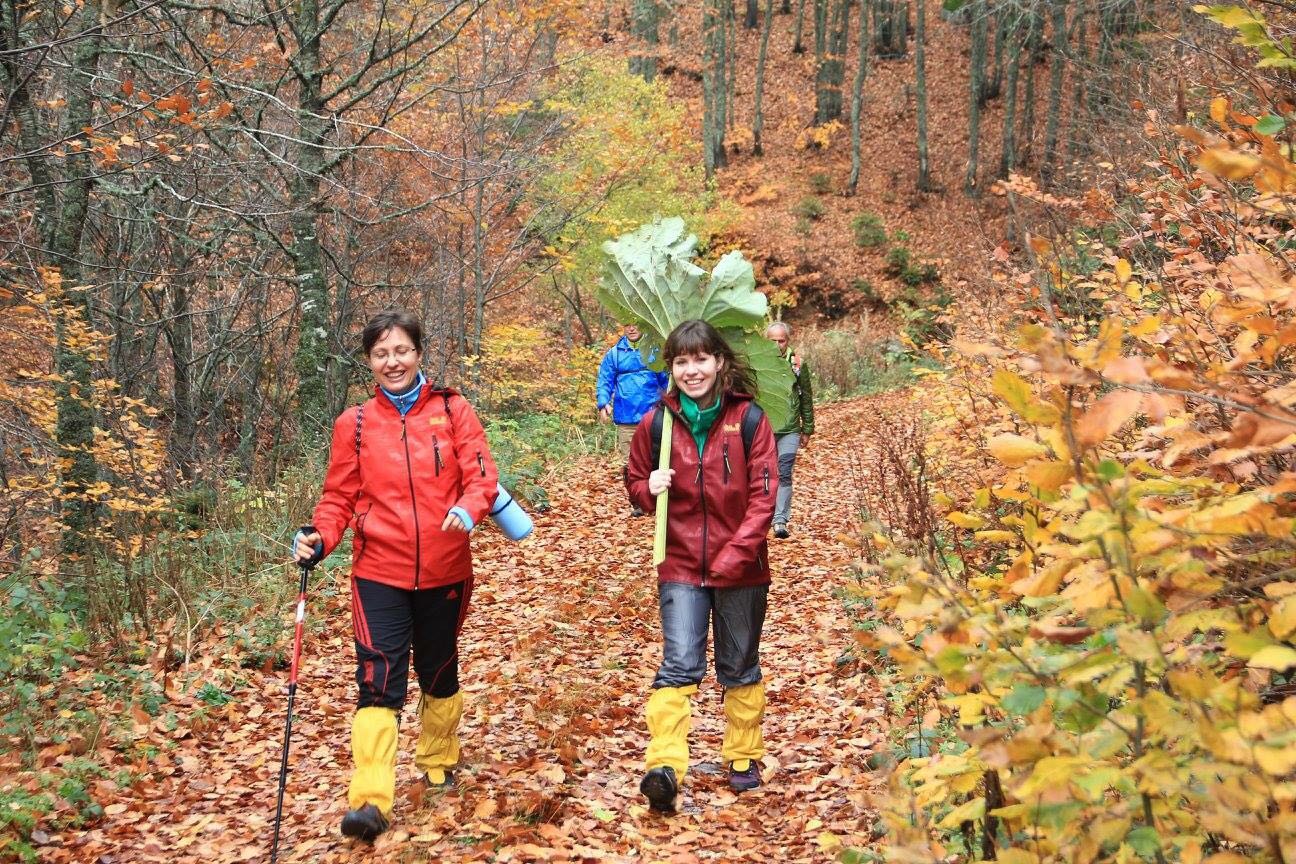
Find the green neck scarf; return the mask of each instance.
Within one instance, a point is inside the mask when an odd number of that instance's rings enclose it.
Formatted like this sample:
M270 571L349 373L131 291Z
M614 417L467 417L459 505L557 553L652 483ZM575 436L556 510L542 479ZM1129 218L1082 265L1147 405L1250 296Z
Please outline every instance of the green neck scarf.
M719 415L722 404L722 397L718 396L709 408L703 409L691 398L687 394L680 392L680 400L682 413L695 440L699 454L703 451L710 429Z

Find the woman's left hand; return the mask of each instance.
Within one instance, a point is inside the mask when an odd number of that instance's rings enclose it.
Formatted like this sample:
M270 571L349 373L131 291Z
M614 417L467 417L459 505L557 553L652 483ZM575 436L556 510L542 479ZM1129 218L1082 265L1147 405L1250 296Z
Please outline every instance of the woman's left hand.
M467 532L467 527L457 514L452 512L448 513L441 527L441 531L447 531Z

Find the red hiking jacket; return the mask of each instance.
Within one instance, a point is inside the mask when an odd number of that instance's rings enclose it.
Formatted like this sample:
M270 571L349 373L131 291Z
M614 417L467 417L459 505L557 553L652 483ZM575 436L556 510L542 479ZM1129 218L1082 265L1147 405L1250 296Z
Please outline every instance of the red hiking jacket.
M451 507L462 507L477 526L483 522L496 496L498 473L489 452L484 431L469 403L454 390L437 390L425 384L417 402L404 417L380 390L365 403L357 456L356 407L344 411L334 423L329 465L320 501L311 520L323 539L325 556L337 546L348 526L353 530L353 576L405 589L430 588L458 582L473 576L468 533L441 531L441 525ZM446 412L445 393L449 394L450 416Z
M775 441L767 418L762 416L751 444L749 460L745 455L739 424L751 396L734 393L723 394L724 404L709 433L701 457L681 411L677 394L664 396L661 403L675 415L670 464L675 473L669 493L666 558L658 567L658 581L684 583L704 587L738 587L770 583L767 536L774 510L778 479ZM652 461L651 411L640 421L632 442L625 482L632 502L650 513L655 509L655 497L648 492L648 476L657 466Z

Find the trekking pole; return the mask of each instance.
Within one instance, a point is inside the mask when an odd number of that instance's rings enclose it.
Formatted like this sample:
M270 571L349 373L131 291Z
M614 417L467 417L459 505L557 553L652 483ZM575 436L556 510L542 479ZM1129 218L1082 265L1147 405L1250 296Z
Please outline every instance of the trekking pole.
M305 610L305 601L308 576L313 566L313 562L299 562L300 572L300 583L296 611L293 652L290 670L286 722L278 786L278 791L270 863L275 864L276 860L285 790L288 770L288 759L293 717L293 709L302 644Z

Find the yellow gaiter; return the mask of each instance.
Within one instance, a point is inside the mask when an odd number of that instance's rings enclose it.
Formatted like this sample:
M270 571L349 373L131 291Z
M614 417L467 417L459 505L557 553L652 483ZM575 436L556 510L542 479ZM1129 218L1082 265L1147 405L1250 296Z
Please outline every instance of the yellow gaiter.
M454 767L460 761L460 746L457 730L463 711L463 698L461 690L448 698L432 698L425 694L420 697L419 708L421 731L416 750L415 763L418 770L428 775L428 781L434 785L444 784L446 780L446 770Z
M735 769L741 771L750 767L749 760L759 761L765 754L761 725L766 702L763 681L753 684L727 689L724 698L726 726L722 744L722 760L727 763L735 763Z
M691 711L690 697L698 691L696 684L683 687L664 687L655 689L647 702L646 714L650 737L646 758L647 770L667 766L674 769L677 780L682 780L687 769L689 760L687 739L690 727Z
M350 809L355 810L368 803L376 806L386 818L390 816L394 802L396 752L398 727L397 712L392 709L372 706L358 710L353 719L351 743L355 769L351 780L348 797Z

